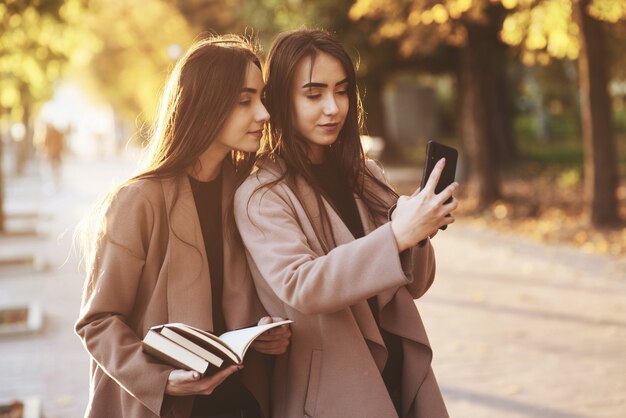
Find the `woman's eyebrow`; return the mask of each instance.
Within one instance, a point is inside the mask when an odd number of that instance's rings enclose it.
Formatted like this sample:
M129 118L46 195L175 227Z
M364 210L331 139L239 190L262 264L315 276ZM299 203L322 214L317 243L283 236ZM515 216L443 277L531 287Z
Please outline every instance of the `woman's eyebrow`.
M248 87L244 87L241 89L241 93L257 93L257 89Z
M309 82L302 86L302 88L323 88L328 87L328 84L323 83ZM347 84L349 82L348 78L346 78L336 83L335 86L336 87L343 84Z
M303 85L302 88L324 88L328 86L327 84L323 83L310 82Z

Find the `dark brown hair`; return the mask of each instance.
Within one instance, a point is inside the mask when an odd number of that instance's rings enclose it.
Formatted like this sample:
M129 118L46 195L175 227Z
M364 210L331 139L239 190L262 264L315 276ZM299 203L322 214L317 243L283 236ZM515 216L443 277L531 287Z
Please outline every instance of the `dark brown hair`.
M294 188L296 176L301 176L317 191L316 196L324 230L328 228L330 235L316 230L316 234L327 252L335 244L332 235L332 227L322 201L323 192L316 182L311 171L307 140L298 133L294 125L293 103L291 94L296 68L301 60L311 58L313 67L318 53L326 53L340 62L347 76L347 91L349 102L349 107L343 127L335 143L326 148L325 158L330 159L338 168L350 187L365 203L373 220L375 215L385 214L388 208L380 193L390 193L397 196L391 188L379 180L370 172L365 163L365 156L360 140L363 117L362 107L357 87L355 69L352 60L342 45L328 31L301 29L281 33L275 39L269 51L266 66L266 107L271 116L268 133L263 139L257 160L261 165L265 159L281 160L286 169L279 179L260 187L270 187L285 179L298 195L298 191ZM366 179L368 184L374 184L375 188L365 187Z
M132 179L172 177L183 173L208 147L222 128L237 100L245 79L247 68L251 62L261 69L256 50L248 40L234 35L208 38L194 44L178 62L171 74L161 99L160 110L151 140L149 156L145 169ZM231 158L236 167L247 166L251 159L249 154L233 150Z
M75 233L75 241L79 246L88 272L92 267L98 243L104 232L105 215L115 194L122 188L142 179L166 179L185 174L189 166L199 163L199 157L215 139L234 107L244 84L247 70L251 63L261 69L256 46L248 39L234 35L212 37L196 42L177 63L169 76L161 98L158 115L151 133L146 162L138 174L124 182L101 198L89 215L82 220ZM250 174L255 155L239 151L232 151L230 159L237 173L236 187ZM229 230L236 231L233 216L227 216ZM90 291L93 285L90 273L84 291ZM232 212L233 197L228 202L222 202L228 205L227 213Z

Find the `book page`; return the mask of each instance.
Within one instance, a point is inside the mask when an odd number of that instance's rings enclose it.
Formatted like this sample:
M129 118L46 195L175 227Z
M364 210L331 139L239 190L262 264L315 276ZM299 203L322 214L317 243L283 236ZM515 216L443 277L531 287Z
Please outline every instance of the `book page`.
M219 336L220 340L238 356L241 363L250 344L260 335L270 329L286 324L292 323L292 320L285 320L278 322L255 326L227 332Z

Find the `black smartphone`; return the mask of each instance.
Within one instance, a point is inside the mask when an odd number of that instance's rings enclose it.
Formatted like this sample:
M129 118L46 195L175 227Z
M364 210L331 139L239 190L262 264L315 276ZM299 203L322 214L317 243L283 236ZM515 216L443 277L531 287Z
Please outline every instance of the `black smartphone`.
M434 167L441 158L445 158L446 162L443 171L435 188L435 193L439 193L451 184L455 179L458 156L458 151L454 148L444 145L434 141L428 141L426 148L426 155L423 174L421 180L420 189L424 188L431 174ZM419 242L419 246L425 245L426 240ZM446 224L439 229L444 230L448 227ZM446 201L447 204L451 199L451 198Z
M456 180L455 179L458 154L456 149L439 143L434 141L428 141L426 148L426 157L420 187L422 189L424 188L436 164L441 158L445 158L446 160L445 166L435 189L435 193L439 193Z

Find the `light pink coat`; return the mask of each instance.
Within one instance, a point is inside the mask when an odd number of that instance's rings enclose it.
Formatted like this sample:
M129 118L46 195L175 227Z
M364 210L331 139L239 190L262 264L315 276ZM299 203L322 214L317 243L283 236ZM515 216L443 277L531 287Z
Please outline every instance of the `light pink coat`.
M414 301L425 293L432 283L435 273L435 260L431 243L422 248L414 248L399 255L390 223L383 216L372 221L361 199L356 200L366 235L356 240L329 204L324 202L330 217L337 246L325 254L313 230L313 222L322 230L313 189L301 180L294 187L300 191L302 199L298 199L292 188L283 181L272 188L254 192L259 186L277 178L282 169L278 163L265 163L259 171L251 175L236 193L235 202L236 221L245 245L249 263L261 301L269 314L294 319L289 353L278 358L275 366L272 397L274 418L313 417L332 418L358 417L384 418L397 416L381 376L388 352L366 299L377 296L381 326L388 331L400 336L404 353L402 384L403 394L402 417L438 418L448 416L441 394L431 367L432 353L424 327ZM368 161L368 168L380 179L384 180L382 169ZM391 207L395 199L390 196L383 196Z
M117 417L149 418L159 416L187 418L190 414L194 396L175 397L164 394L171 367L161 363L141 351L141 340L151 326L169 322L182 322L207 330L212 330L211 286L209 269L200 225L191 188L187 176L169 180L142 180L121 189L114 198L106 215L106 232L99 245L96 266L88 273L95 281L95 288L84 296L76 331L92 358L89 403L85 416L106 418ZM254 324L265 314L257 298L242 249L230 240L224 243L224 279L223 304L227 329L233 329ZM252 350L246 356L243 380L259 402L264 412L268 415L268 380L263 358ZM223 169L223 208L232 194L233 168L226 162Z

